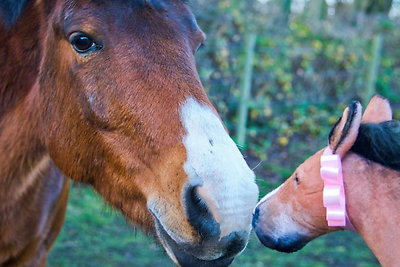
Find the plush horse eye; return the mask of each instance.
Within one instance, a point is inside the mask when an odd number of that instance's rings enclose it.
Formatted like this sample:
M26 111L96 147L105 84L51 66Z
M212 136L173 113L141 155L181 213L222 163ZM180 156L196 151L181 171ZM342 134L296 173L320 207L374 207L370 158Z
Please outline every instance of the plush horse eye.
M297 173L295 176L295 180L296 184L299 184L299 179Z
M80 32L76 33L72 33L69 40L75 51L81 54L86 54L90 52L92 52L101 48L101 46L97 45L90 37L83 33Z
M196 50L196 52L205 47L206 45L203 43L201 43Z

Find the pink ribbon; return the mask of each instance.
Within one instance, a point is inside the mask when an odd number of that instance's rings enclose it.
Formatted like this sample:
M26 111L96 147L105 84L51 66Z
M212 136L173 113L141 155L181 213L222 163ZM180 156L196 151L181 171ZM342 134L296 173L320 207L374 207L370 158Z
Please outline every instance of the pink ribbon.
M351 224L348 218L346 210L346 202L343 179L342 168L341 160L339 155L333 154L331 149L328 146L321 157L321 166L320 173L322 178L324 182L323 197L323 204L326 209L326 217L329 227L345 227L350 230L354 230L354 228ZM347 221L348 227L345 226Z

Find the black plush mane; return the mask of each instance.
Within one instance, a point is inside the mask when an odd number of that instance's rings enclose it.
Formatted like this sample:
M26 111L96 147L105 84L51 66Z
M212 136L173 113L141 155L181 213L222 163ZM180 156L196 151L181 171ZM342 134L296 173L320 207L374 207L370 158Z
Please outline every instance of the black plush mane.
M4 20L2 21L6 26L7 27L11 26L16 22L18 18L22 13L30 0L1 0L0 3L0 19Z
M387 167L400 171L400 121L391 120L391 121L383 122L379 124L370 124L372 123L361 124L357 139L351 150L367 159L381 164Z

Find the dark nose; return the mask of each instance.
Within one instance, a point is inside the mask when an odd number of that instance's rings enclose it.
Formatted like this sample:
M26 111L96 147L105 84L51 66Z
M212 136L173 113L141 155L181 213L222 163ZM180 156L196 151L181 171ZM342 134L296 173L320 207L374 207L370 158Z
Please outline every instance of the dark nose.
M186 211L189 222L198 233L201 238L202 247L207 247L207 243L219 250L223 251L223 255L222 258L229 258L234 256L244 249L247 243L249 233L245 231L235 231L223 237L219 236L221 235L220 226L213 216L206 203L199 195L197 192L196 187L189 187L185 195ZM198 254L200 247L193 247L193 254Z
M268 235L263 233L257 228L255 231L258 238L263 245L267 247L281 252L290 253L295 252L299 250L305 246L308 242L309 238L299 234L285 235L278 238L274 238Z
M225 237L220 241L225 242L226 242L225 247L226 245L226 252L224 256L225 258L228 257L232 257L236 255L244 249L247 243L248 235L249 234L243 231L239 231L241 232L234 232Z
M219 225L214 218L206 203L198 194L196 188L198 187L191 187L187 189L185 196L186 211L188 219L191 224L203 239L208 239L219 238L220 233L220 229Z
M258 205L253 212L252 225L253 229L257 236L260 241L263 245L272 249L276 249L277 245L277 240L274 239L265 234L261 228L259 224L260 209Z

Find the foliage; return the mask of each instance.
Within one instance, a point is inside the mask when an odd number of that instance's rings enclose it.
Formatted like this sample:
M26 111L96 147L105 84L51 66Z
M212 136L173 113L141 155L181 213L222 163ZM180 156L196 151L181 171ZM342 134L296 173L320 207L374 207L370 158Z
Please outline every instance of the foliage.
M237 129L237 114L241 81L246 55L244 51L246 33L250 31L258 34L252 82L252 98L249 109L246 152L255 159L253 165L257 164L257 159L263 162L258 168L262 174L279 165L282 172L270 172L271 176L282 176L311 154L324 146L330 128L339 117L347 103L354 99L361 100L365 98L369 71L368 66L372 56L371 40L376 33L380 32L384 39L383 47L376 84L372 85L378 93L390 99L395 109L395 118L400 119L399 107L400 103L400 63L399 50L400 34L396 29L400 22L383 15L369 15L363 12L367 7L360 5L361 10L353 9L351 1L342 1L336 4L338 14L322 20L318 17L309 17L312 11L292 13L288 24L282 21L282 12L288 12L283 5L288 1L228 1L204 0L192 5L197 16L199 23L210 37L205 46L198 54L198 62L199 72L206 89L225 122L233 137ZM309 4L323 1L317 0Z

